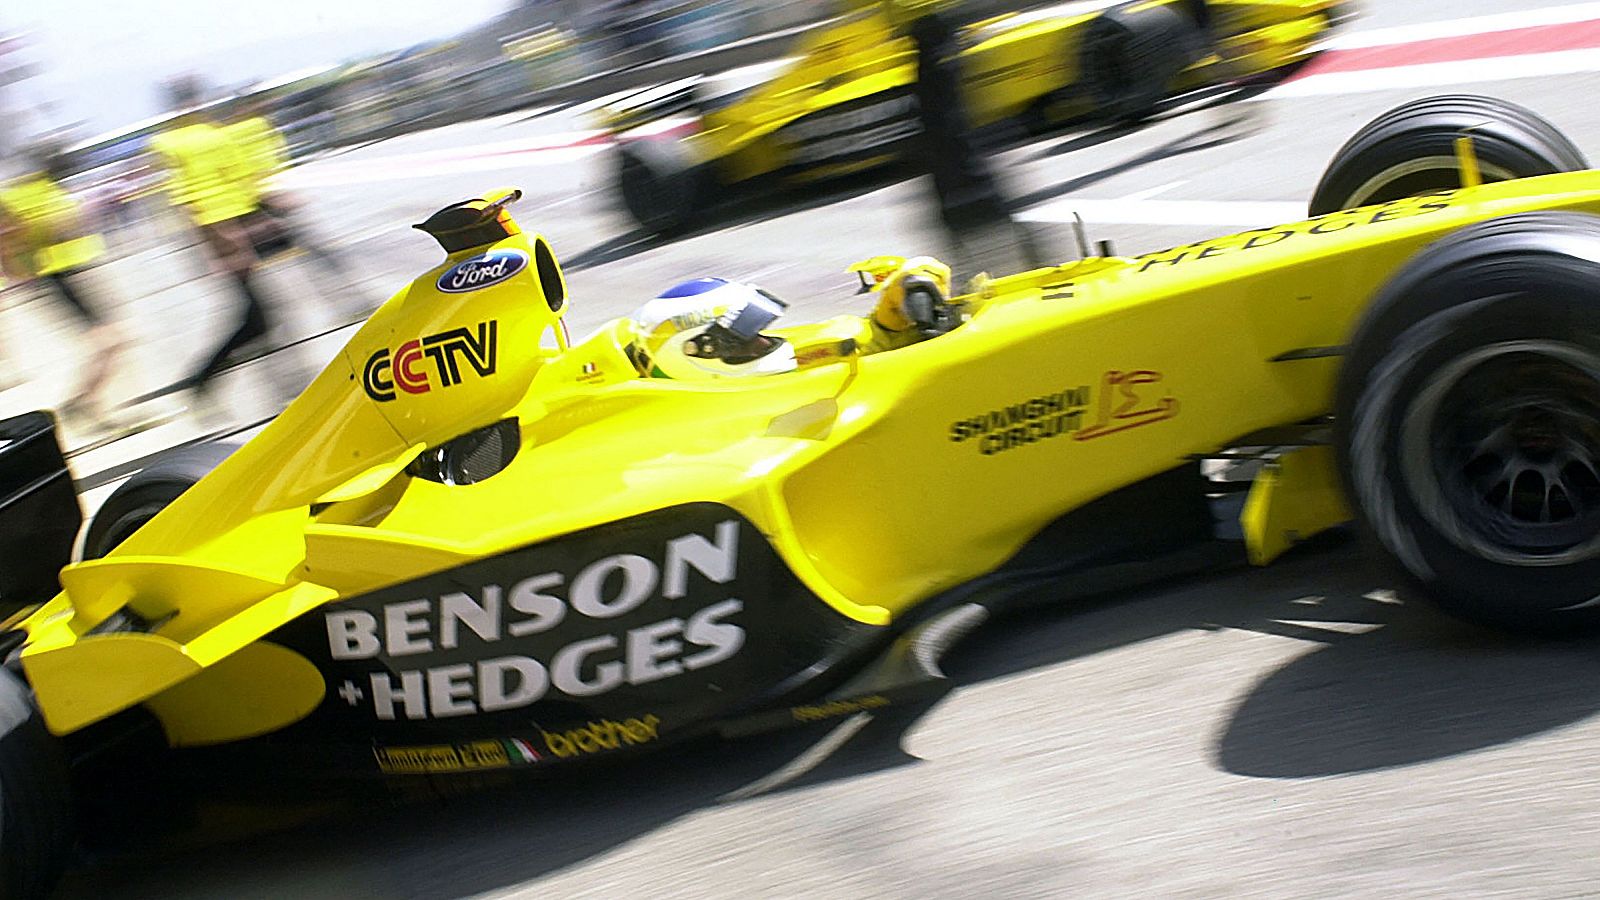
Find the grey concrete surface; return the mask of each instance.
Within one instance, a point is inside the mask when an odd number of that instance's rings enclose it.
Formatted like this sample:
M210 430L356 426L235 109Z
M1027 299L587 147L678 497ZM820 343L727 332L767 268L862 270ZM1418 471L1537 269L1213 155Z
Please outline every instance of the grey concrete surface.
M905 730L876 725L796 786L742 801L720 799L788 761L816 735L796 734L673 749L646 762L435 803L371 803L261 835L218 828L198 844L164 844L88 860L70 876L66 897L901 897L1336 897L1593 896L1599 876L1600 657L1593 644L1521 643L1466 630L1393 593L1353 541L1304 548L1272 569L1223 573L1068 608L1046 608L989 625L949 660L957 691ZM397 285L435 262L439 251L405 226L445 203L495 184L519 184L529 195L516 212L526 228L546 232L567 261L577 332L629 309L675 281L704 274L757 279L811 318L860 307L843 267L873 253L939 250L920 179L869 178L819 195L789 194L735 203L715 226L664 245L638 238L609 200L604 154L534 154L457 165L425 161L429 154L586 128L578 111L523 120L511 117L420 134L326 158L295 172L318 232L340 240L370 282ZM1062 198L1304 202L1332 151L1378 112L1439 87L1402 88L1296 99L1258 99L1246 128L1230 121L1239 106L1169 117L1128 135L1067 133L1002 152L1002 174L1034 207ZM126 268L125 277L169 285L165 295L132 292L124 309L151 337L151 370L176 370L225 308L214 289L165 258ZM1474 80L1450 87L1494 94L1532 106L1593 152L1600 147L1599 75ZM1359 30L1553 6L1552 0L1367 0ZM1150 250L1234 228L1203 225L1093 224L1124 253ZM273 276L278 297L306 297L303 273L289 263ZM231 389L240 407L267 402L246 369ZM1065 227L1043 225L1043 236L1066 258L1072 245ZM318 304L284 299L285 310L314 319ZM28 326L39 341L66 339L46 322ZM219 311L199 317L192 304L202 296ZM332 341L306 348L308 366Z

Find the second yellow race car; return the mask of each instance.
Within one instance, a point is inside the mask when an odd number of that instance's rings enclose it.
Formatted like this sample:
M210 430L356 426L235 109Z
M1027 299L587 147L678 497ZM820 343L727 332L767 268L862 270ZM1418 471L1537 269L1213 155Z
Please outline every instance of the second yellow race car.
M406 779L548 772L704 736L878 713L948 691L938 659L965 630L1030 590L1058 600L1235 561L1268 562L1298 541L1353 518L1408 585L1457 615L1502 627L1573 632L1600 624L1600 176L1552 126L1521 108L1473 96L1412 102L1376 120L1334 155L1308 218L1130 257L1096 256L950 291L948 268L928 259L869 258L856 268L875 297L874 313L777 329L783 303L753 287L706 277L682 284L579 342L566 337L567 286L549 242L516 226L504 191L444 208L423 224L446 256L380 307L301 396L244 446L183 448L126 480L98 509L71 563L81 513L47 413L0 422L0 600L16 610L0 639L0 895L23 898L46 890L72 846L71 795L94 797L97 770L124 791L161 758L254 784L273 773Z
M617 142L614 165L621 201L641 226L655 233L684 228L720 188L769 177L802 182L855 172L902 158L918 130L915 49L879 3L858 3L836 24L807 35L777 73L756 85L720 94L717 79L694 79L645 91L614 103L602 113ZM1184 0L1075 0L1042 9L980 21L964 29L958 63L968 114L977 128L1012 119L1041 126L1093 114L1124 120L1149 116L1169 95L1282 70L1307 60L1337 23L1353 15L1350 0L1208 0L1209 27L1204 33Z

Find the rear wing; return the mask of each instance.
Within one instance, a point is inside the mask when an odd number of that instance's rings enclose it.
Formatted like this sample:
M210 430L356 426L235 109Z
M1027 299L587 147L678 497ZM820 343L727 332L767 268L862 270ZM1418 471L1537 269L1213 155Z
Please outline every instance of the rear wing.
M83 519L74 486L57 438L55 420L50 413L40 411L0 420L0 620L10 616L27 606L45 601L59 591L58 574L69 561Z

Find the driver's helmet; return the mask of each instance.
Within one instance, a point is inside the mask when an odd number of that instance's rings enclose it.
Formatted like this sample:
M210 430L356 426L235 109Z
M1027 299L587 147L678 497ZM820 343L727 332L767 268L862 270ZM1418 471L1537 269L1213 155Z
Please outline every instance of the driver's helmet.
M793 346L782 338L760 333L782 315L786 304L759 287L722 278L704 277L673 286L639 308L630 318L633 332L630 354L641 373L654 377L681 379L775 374L797 368Z

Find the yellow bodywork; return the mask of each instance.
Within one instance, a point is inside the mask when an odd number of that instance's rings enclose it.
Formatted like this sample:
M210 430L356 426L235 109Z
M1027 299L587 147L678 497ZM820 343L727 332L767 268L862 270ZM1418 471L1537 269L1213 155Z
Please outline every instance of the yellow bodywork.
M808 160L792 126L850 105L906 94L916 79L914 45L895 28L880 2L854 2L855 13L802 39L783 72L735 101L702 114L694 131L683 138L697 161L714 163L722 183L732 183L779 171L808 180L845 174L887 162L898 150L877 156L854 154L847 161ZM959 64L971 123L981 126L1034 112L1050 122L1094 112L1091 99L1079 92L1081 45L1088 23L1118 2L1079 0L1025 13L1008 14L967 27ZM1212 0L1217 50L1190 64L1170 87L1175 92L1277 70L1309 58L1350 4L1337 0ZM629 130L643 123L639 113L619 106L609 111L610 126L626 141ZM1167 5L1177 0L1151 0L1140 5ZM862 135L853 132L849 141L858 145Z
M299 664L258 641L278 627L329 602L610 522L695 501L724 504L752 522L804 586L839 614L866 625L887 625L926 598L998 567L1047 523L1085 503L1265 429L1328 414L1338 358L1274 359L1297 350L1343 345L1368 302L1402 262L1439 237L1477 220L1534 210L1600 211L1600 175L1583 171L1460 189L1231 235L1133 258L1093 258L986 282L969 321L946 335L871 356L823 355L789 374L696 382L640 378L623 348L627 329L615 324L564 350L546 340L553 320L536 267L482 290L444 294L435 284L459 253L387 301L313 384L264 430L105 559L66 568L63 592L27 619L23 664L50 728L64 734L140 702L159 715L175 743L214 743L284 727L321 700L325 687ZM494 372L379 402L362 388L373 360L418 338L495 323L500 343ZM507 469L476 485L446 485L409 476L401 465L425 448L509 417L520 423L521 449ZM1329 500L1307 522L1275 513L1259 523L1263 559L1287 536L1326 523ZM1310 458L1285 458L1275 491L1315 485L1325 466ZM788 331L798 345L844 334L851 322L834 321ZM124 606L151 625L139 633L100 628ZM538 235L512 234L488 250L548 251ZM276 687L252 690L221 715L248 670Z
M1248 556L1253 565L1266 565L1300 542L1350 520L1352 515L1340 484L1332 447L1313 446L1295 449L1268 463L1252 483L1241 518Z

